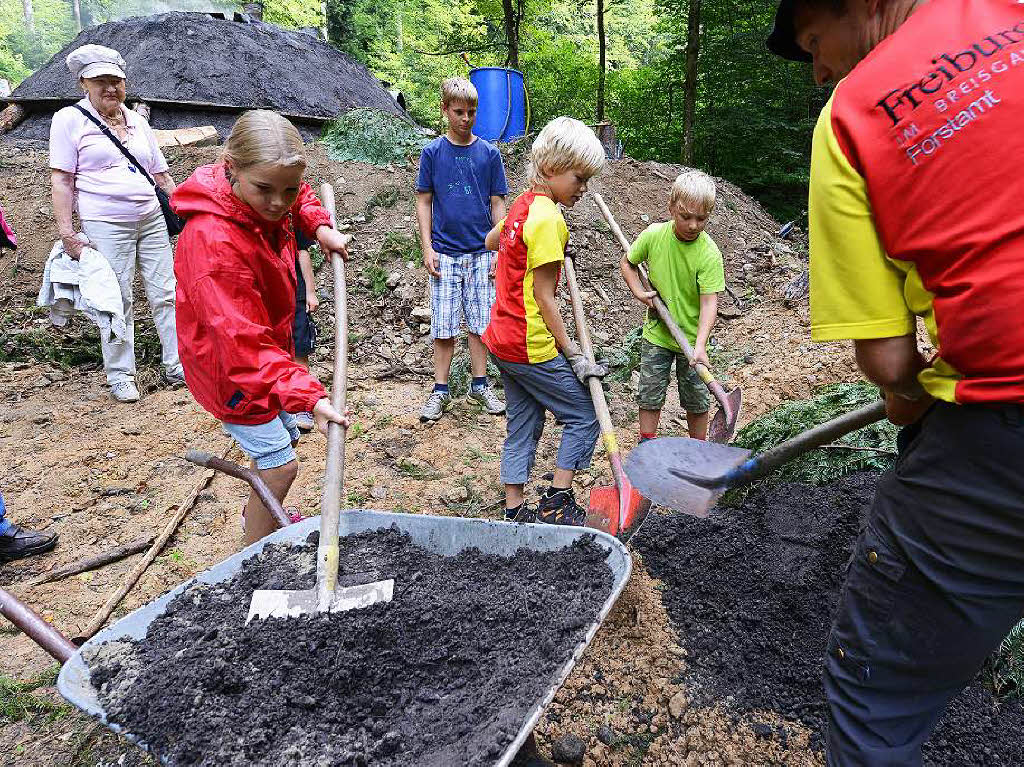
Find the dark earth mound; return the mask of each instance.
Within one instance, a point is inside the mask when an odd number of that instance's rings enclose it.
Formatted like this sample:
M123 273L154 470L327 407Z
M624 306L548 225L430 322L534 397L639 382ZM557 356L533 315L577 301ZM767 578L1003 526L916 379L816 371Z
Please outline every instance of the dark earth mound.
M846 566L872 499L879 473L858 473L822 487L790 483L751 493L739 507L718 509L708 520L680 514L653 514L635 541L651 574L668 585L663 600L686 648L691 698L700 705L724 701L735 712L775 711L788 721L799 722L813 730L813 746L822 748L827 719L821 679L825 641L841 590ZM924 750L925 765L1024 765L1024 709L1018 704L997 705L988 691L977 682L955 698ZM759 722L754 730L768 737L773 729Z
M451 558L420 549L405 534L392 530L342 538L341 570L358 583L391 576L396 581L394 602L313 619L245 621L252 590L312 588L315 547L268 546L264 554L249 561L230 583L197 585L177 597L149 628L145 641L106 643L90 658L91 678L111 719L146 741L153 751L176 765L315 764L348 765L480 765L493 763L506 748L597 615L613 584L605 550L588 538L554 552L521 551L509 558L468 550Z
M128 101L179 101L228 106L238 109L266 108L289 114L332 118L358 107L374 108L398 115L405 115L383 85L360 63L308 32L290 31L269 23L218 19L207 14L174 12L143 17L131 17L86 29L47 63L18 86L11 96L23 99L65 99L61 102L24 103L31 114L4 138L14 140L46 140L51 116L56 109L83 97L64 60L73 49L92 42L119 50L126 62ZM155 128L183 127L170 109L155 104L151 121ZM207 113L191 125L217 124L218 117ZM222 138L228 134L218 125Z

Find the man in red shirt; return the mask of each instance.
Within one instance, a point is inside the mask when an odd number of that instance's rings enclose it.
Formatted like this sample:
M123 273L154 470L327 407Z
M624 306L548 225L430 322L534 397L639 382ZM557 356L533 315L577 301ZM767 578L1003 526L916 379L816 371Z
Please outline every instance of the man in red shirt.
M824 682L829 705L828 759L829 765L904 765L921 763L921 747L951 698L974 677L986 657L1024 613L1024 324L1019 318L1024 296L1024 186L1015 165L1024 145L1024 4L1007 0L781 0L768 44L773 53L812 63L818 83L838 83L814 130L809 210L812 337L817 340L853 339L860 370L883 389L890 419L903 426L896 469L881 479L866 527L857 544L827 648ZM921 318L938 353L926 360L916 345L917 318Z

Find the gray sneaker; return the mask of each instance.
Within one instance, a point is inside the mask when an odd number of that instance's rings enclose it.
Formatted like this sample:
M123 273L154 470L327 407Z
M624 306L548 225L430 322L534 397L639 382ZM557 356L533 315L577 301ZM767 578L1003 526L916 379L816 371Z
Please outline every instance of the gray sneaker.
M506 407L504 402L499 398L491 386L489 385L479 389L470 389L469 398L480 403L487 413L494 415L499 415L505 412Z
M161 378L164 384L169 388L173 390L183 387L186 383L183 371L180 368L174 372L170 372L165 371L161 373Z
M431 392L421 412L420 418L421 422L434 421L438 421L451 403L451 398L450 393L437 391L436 390Z
M295 414L295 423L300 432L307 433L311 432L315 427L315 421L312 412L303 412Z
M120 381L110 385L110 394L115 401L127 403L136 402L140 399L140 394L135 384L131 381Z

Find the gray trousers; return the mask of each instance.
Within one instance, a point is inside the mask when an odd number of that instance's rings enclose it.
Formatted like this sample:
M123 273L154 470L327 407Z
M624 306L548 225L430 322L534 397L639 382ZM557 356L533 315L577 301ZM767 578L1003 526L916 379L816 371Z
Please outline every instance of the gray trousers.
M173 252L161 210L157 208L151 215L137 222L113 222L93 220L82 220L82 229L96 249L108 260L118 279L123 301L127 331L125 343L102 343L105 370L108 384L135 380L133 285L137 263L162 347L162 363L166 373L180 373L175 320L175 279L173 271Z
M565 357L560 354L552 360L536 364L513 363L491 356L501 373L506 401L507 434L501 460L501 481L505 484L526 484L535 460L536 449L544 428L546 411L550 411L564 427L556 461L557 468L575 471L589 467L600 429L588 390L577 379Z

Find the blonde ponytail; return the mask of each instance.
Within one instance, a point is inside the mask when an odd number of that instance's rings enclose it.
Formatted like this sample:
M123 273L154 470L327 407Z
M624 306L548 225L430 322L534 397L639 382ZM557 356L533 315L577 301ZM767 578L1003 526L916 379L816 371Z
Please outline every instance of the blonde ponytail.
M252 110L244 113L235 121L223 151L221 160L228 161L234 170L241 171L257 165L274 165L290 167L306 165L305 149L299 132L286 118L275 112L267 110Z

